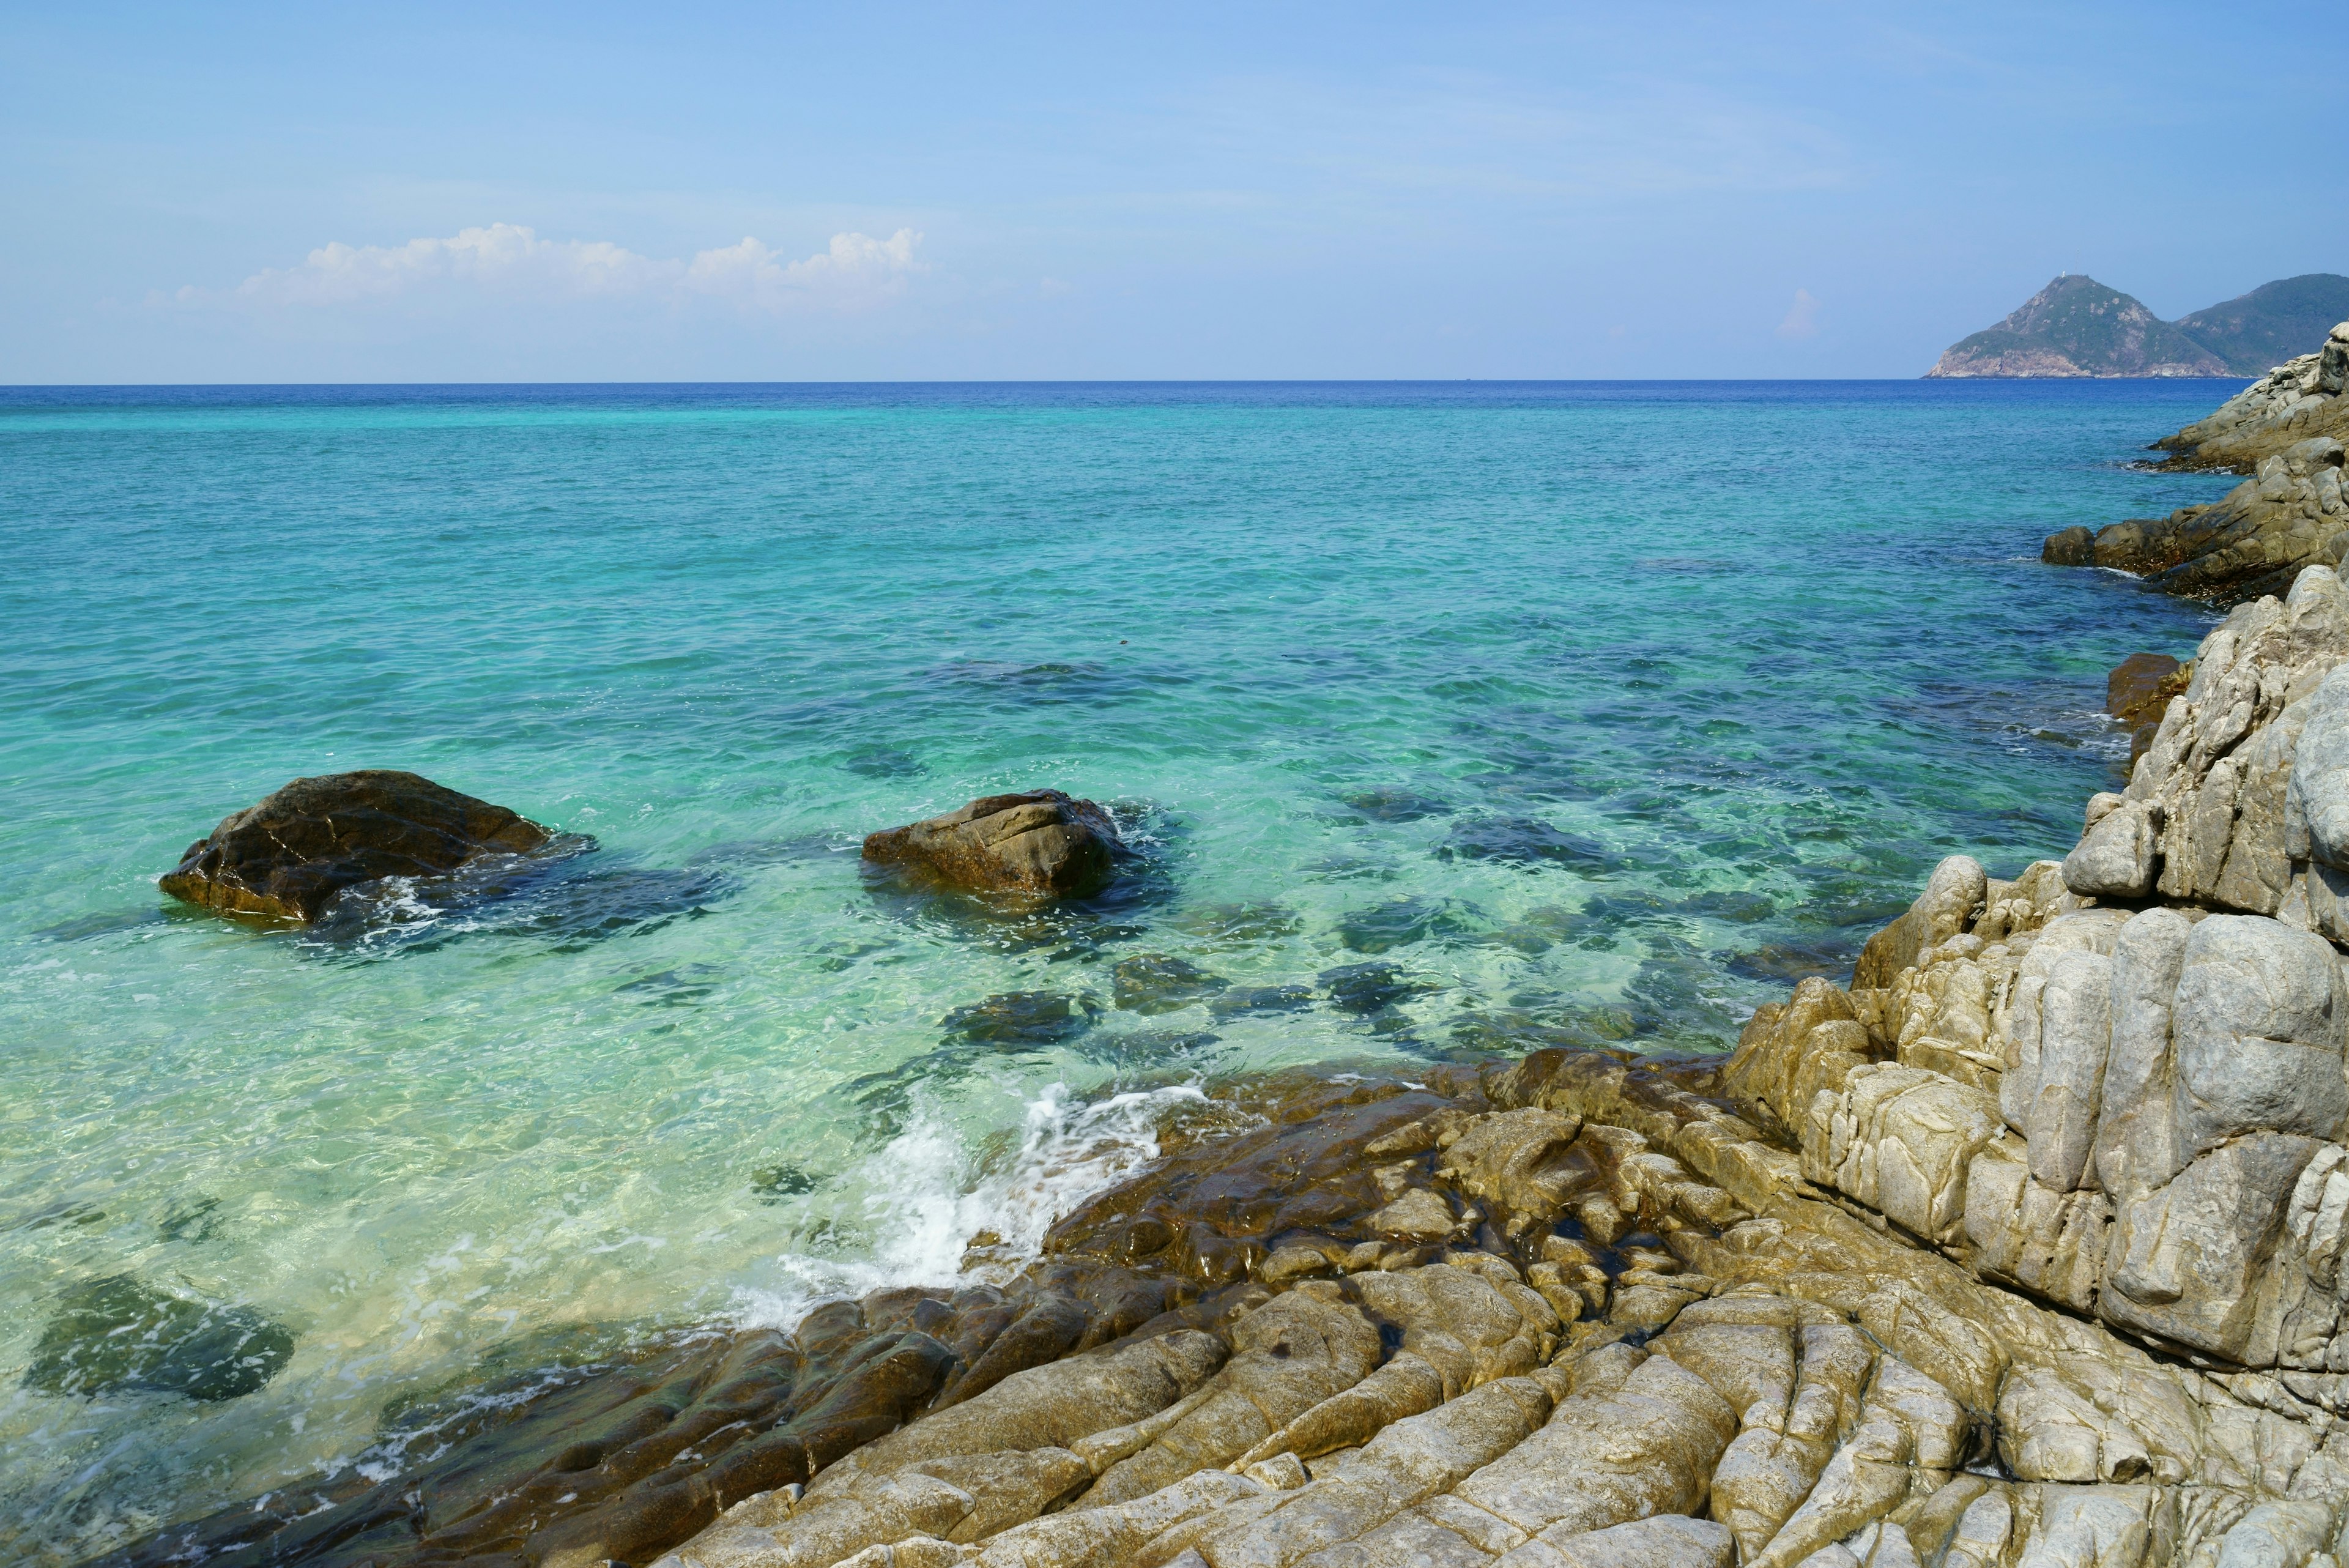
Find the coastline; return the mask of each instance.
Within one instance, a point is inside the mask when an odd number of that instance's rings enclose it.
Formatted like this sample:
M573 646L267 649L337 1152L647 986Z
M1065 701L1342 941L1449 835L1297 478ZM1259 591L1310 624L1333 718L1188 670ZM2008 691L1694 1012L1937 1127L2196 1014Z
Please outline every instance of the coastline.
M1094 1333L1094 1320L1092 1316L1088 1316L1088 1325L1079 1331L1075 1340L1071 1340L1071 1347L1075 1345L1081 1345L1091 1333ZM1459 1098L1468 1098L1468 1096L1473 1096L1473 1093L1482 1093L1482 1088L1474 1088L1466 1084L1456 1084L1456 1091L1459 1091ZM1116 1324L1120 1320L1116 1314L1111 1314L1108 1319L1101 1319L1110 1324L1108 1328L1102 1328L1102 1333L1113 1333L1116 1329ZM756 1417L751 1417L751 1420L766 1420L766 1414L774 1406L761 1406ZM893 1328L883 1328L877 1333L884 1333L884 1336L887 1333L910 1333L905 1328L900 1328L900 1326L893 1326ZM1203 1259L1203 1262L1200 1262L1200 1270L1203 1270L1203 1279L1200 1279L1200 1283L1207 1283L1207 1279L1205 1279L1205 1272L1210 1271L1210 1266ZM727 1493L722 1488L717 1494L717 1498L721 1498L721 1500L730 1500L730 1493ZM1127 1254L1133 1250L1133 1246L1127 1246L1127 1243L1120 1243L1123 1247L1123 1251L1127 1251ZM1416 1246L1438 1246L1438 1242L1433 1244L1432 1241L1431 1243L1416 1243ZM1258 1267L1261 1271L1261 1262L1264 1262L1264 1260L1255 1260L1255 1267ZM1299 1274L1299 1279L1310 1279L1310 1274ZM1247 1252L1247 1248L1245 1248L1245 1242L1240 1247L1240 1251L1243 1251L1243 1255ZM1661 1260L1655 1260L1652 1258L1649 1261L1653 1266L1655 1262L1661 1262ZM596 1467L601 1467L604 1463L604 1459L599 1459L599 1462L596 1462ZM692 1461L695 1462L700 1462L700 1454ZM1231 1237L1224 1237L1224 1241L1231 1241ZM1386 1272L1404 1272L1404 1270L1386 1270ZM1485 1251L1485 1248L1473 1248L1473 1251ZM1628 1267L1628 1265L1621 1265L1619 1262L1619 1270L1622 1267ZM1449 1246L1449 1241L1443 1243L1443 1246ZM667 1464L661 1469L669 1469ZM1661 1272L1661 1270L1649 1270L1649 1272ZM1288 1283L1288 1282L1276 1282L1276 1283ZM1489 1100L1489 1096L1487 1096L1487 1103L1492 1103L1492 1100ZM1333 1272L1329 1275L1333 1277L1338 1275ZM1188 1274L1184 1274L1184 1279L1188 1279ZM954 1304L951 1300L946 1304ZM1028 1313L1022 1310L1022 1316ZM812 1382L807 1386L812 1388ZM580 1458L580 1455L574 1455L574 1458ZM1447 1265L1447 1267L1456 1267L1456 1265ZM1195 1304L1195 1303L1186 1303L1186 1304ZM1388 1098L1393 1098L1393 1096L1388 1096ZM1410 1091L1402 1091L1402 1093L1410 1093ZM1215 1267L1222 1267L1222 1265L1215 1265ZM1297 1260L1292 1260L1292 1262L1297 1262ZM984 1352L979 1352L979 1354L984 1354ZM1552 1311L1555 1312L1555 1306ZM951 1334L948 1339L951 1340Z

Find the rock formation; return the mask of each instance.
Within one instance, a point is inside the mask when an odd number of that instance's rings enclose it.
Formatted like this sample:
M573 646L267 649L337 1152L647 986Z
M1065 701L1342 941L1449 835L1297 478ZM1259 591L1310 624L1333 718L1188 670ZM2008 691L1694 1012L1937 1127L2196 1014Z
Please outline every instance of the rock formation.
M2052 565L2105 566L2135 573L2163 592L2230 603L2286 590L2301 568L2312 565L2337 566L2349 546L2349 497L2343 493L2344 444L2333 436L2315 436L2261 460L2254 474L2215 504L2180 508L2165 519L2127 520L2095 532L2074 526L2047 539L2042 559Z
M548 844L549 832L510 810L450 790L410 772L370 770L295 779L258 804L224 818L210 836L190 846L178 867L160 879L159 887L172 897L215 910L312 921L345 889L392 877L424 877L446 874L483 855L527 853Z
M1232 1087L1209 1116L1167 1128L1161 1161L1059 1221L1035 1261L974 1267L961 1289L890 1291L819 1309L799 1330L706 1345L658 1397L615 1374L513 1407L507 1428L543 1422L527 1459L467 1448L374 1488L296 1485L134 1549L127 1563L180 1562L233 1544L254 1561L416 1565L472 1560L576 1568L613 1559L671 1568L2336 1568L2349 1551L2349 592L2321 566L2210 632L2124 790L2091 800L2077 846L2004 880L1955 856L1864 952L1847 989L1817 976L1754 1015L1732 1057L1649 1061L1567 1047L1418 1076L1278 1075Z
M909 873L916 878L965 891L1030 898L1083 898L1102 890L1127 851L1107 813L1092 802L1075 799L1055 789L976 798L954 813L870 835L864 842L864 859Z
M2318 350L2281 362L2209 416L2153 444L2174 454L2161 466L2171 469L2223 470L2251 474L2262 461L2313 436L2349 437L2349 327L2348 320L2334 326Z
M2094 531L2076 525L2047 538L2042 558L2052 565L2105 566L2138 574L2162 591L2230 603L2286 590L2302 566L2339 565L2349 545L2349 499L2343 494L2344 439L2349 437L2349 321L2333 327L2322 350L2282 364L2208 418L2154 444L2176 454L2163 467L2233 470L2251 476L2215 504L2180 508L2163 519L2131 519Z

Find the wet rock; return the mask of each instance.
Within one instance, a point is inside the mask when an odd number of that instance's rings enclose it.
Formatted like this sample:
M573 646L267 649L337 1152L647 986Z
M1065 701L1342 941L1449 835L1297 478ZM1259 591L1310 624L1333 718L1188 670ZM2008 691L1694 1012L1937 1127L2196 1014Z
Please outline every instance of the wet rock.
M423 877L447 874L483 856L524 854L548 845L549 831L507 809L443 787L413 773L362 771L296 779L256 805L226 817L209 836L195 843L158 885L171 897L212 909L307 921L316 919L342 890L392 877Z
M2107 677L2106 714L2131 730L2132 745L2129 762L2132 768L2149 745L2172 699L2182 694L2191 679L2192 666L2164 654L2137 653L2122 661ZM2085 536L2085 530L2074 530Z
M295 1341L289 1331L251 1308L170 1295L126 1274L87 1281L66 1291L36 1345L23 1378L26 1386L51 1395L90 1397L119 1393L172 1394L205 1402L236 1398L264 1386L290 1359Z
M1393 964L1369 962L1324 971L1316 978L1332 1004L1340 1011L1360 1015L1373 1015L1432 989L1424 982L1408 980Z
M864 841L863 858L936 884L965 891L1036 898L1086 898L1099 892L1111 881L1118 862L1129 854L1108 814L1092 801L1076 799L1056 789L981 797L946 815L873 834Z
M1205 1001L1228 989L1228 982L1176 956L1143 952L1120 961L1112 971L1114 1005L1147 1016L1177 1011Z

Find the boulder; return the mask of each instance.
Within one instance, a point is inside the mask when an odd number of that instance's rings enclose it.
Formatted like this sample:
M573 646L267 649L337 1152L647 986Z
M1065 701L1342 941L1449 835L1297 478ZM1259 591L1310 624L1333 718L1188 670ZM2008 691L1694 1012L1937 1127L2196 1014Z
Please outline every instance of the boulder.
M210 836L190 846L178 867L160 879L160 889L175 898L217 910L312 921L345 889L389 877L443 876L486 854L526 854L549 843L550 831L508 809L447 788L409 772L368 770L295 779L258 804L224 818Z
M1117 862L1129 853L1108 814L1096 804L1050 789L976 798L954 813L869 835L863 845L863 858L877 865L897 867L923 880L965 891L1033 898L1085 898L1098 892L1111 881Z

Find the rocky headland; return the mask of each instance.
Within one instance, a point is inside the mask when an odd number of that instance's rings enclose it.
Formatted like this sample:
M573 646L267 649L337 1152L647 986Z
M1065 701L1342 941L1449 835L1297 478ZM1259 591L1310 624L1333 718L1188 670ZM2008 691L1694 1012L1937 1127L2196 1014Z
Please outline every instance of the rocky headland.
M398 1417L409 1462L394 1479L318 1478L150 1539L119 1561L742 1568L1290 1568L1418 1564L1519 1568L2336 1568L2349 1550L2349 592L2316 566L2213 629L2188 666L2141 665L2121 684L2160 714L2125 788L2089 801L2076 847L2002 879L1963 856L1943 860L1909 909L1868 942L1847 986L1818 975L1754 1014L1731 1056L1661 1060L1561 1045L1403 1076L1367 1067L1232 1083L1164 1130L1158 1162L1061 1219L1035 1258L1007 1257L978 1236L957 1286L891 1290L821 1307L792 1334L718 1332L616 1348Z
M2344 437L2349 437L2349 321L2334 327L2318 352L2286 361L2205 419L2154 443L2173 454L2163 467L2226 470L2251 475L2217 503L2178 509L2164 519L2128 519L2096 531L2076 526L2047 538L2042 558L2054 565L2105 566L2137 574L2161 591L2230 603L2286 590L2301 568L2312 565L2339 566L2349 546L2349 498L2343 494Z
M2256 377L2349 313L2349 276L2317 273L2271 282L2235 298L2166 323L2142 302L2082 274L2059 276L1995 326L1963 338L1943 353L1928 378Z

